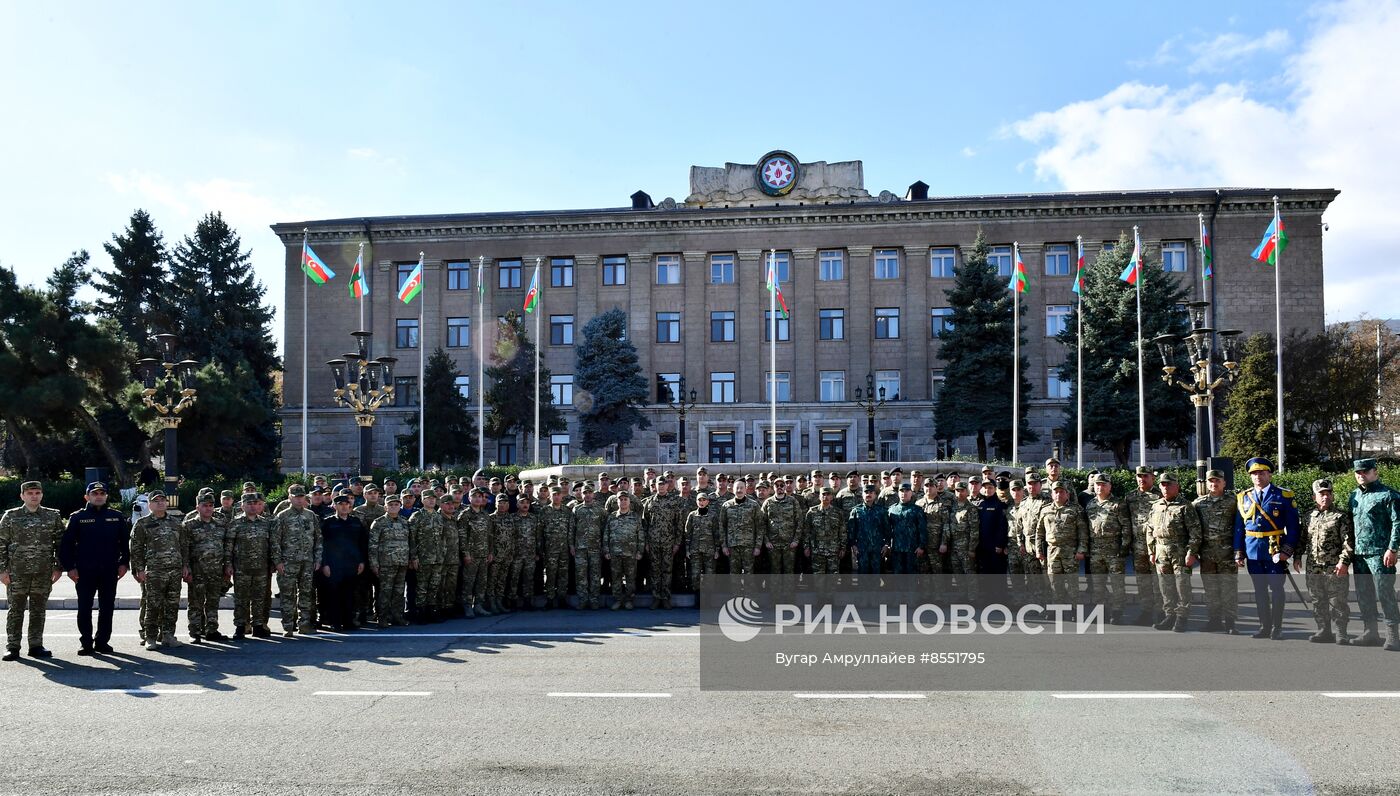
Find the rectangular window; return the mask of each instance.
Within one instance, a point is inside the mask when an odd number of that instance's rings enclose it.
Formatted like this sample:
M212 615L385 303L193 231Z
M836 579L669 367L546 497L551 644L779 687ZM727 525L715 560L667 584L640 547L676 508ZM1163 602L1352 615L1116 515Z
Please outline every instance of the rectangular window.
M470 325L471 319L467 317L447 317L446 322L447 336L446 347L451 348L462 348L470 346Z
M550 345L572 345L574 341L574 315L551 315L549 323L550 329Z
M791 402L791 380L789 372L781 372L773 373L765 370L764 402L772 402L773 386L776 381L777 393L777 402Z
M937 339L941 333L952 329L952 324L953 308L949 307L936 307L930 309L931 337Z
M931 395L936 398L943 386L945 380L944 369L940 368L935 368L930 370L931 382Z
M786 429L779 430L776 435L777 439L777 456L773 456L773 440L774 434L765 428L763 433L764 447L762 455L764 461L774 461L782 463L788 463L792 462L791 453L791 431Z
M1011 246L991 246L988 256L988 262L996 267L997 275L1010 278L1012 272L1013 254Z
M710 257L710 284L732 284L735 279L735 269L734 256L730 254L715 254Z
M661 285L679 285L681 280L681 271L680 254L665 254L656 256L656 284Z
M1050 276L1070 276L1070 247L1066 244L1050 244L1045 247L1045 275Z
M899 253L897 249L876 249L874 253L874 279L899 279Z
M819 443L819 462L843 462L847 461L846 449L847 433L845 429L820 429L818 433Z
M498 261L498 288L503 289L518 289L522 287L521 280L522 266L520 259Z
M844 323L845 309L820 309L819 314L819 340L844 340Z
M514 438L499 440L497 444L498 451L497 456L497 463L502 466L508 466L516 464L516 442Z
M716 311L710 313L711 337L711 342L735 342L735 313L731 311Z
M782 342L790 341L790 318L783 317L780 310L776 318L777 341ZM773 314L769 311L765 310L764 315L764 342L772 342L772 328Z
M394 381L395 392L394 397L394 405L398 407L418 406L417 381L416 376L395 376Z
M791 279L790 270L790 257L789 252L783 251L777 251L772 256L773 261L776 272L777 280L780 285L790 283ZM765 283L767 278L766 271L768 264L768 259L769 255L765 252L764 257L764 264L765 272L763 276Z
M1046 337L1055 337L1067 328L1071 309L1070 305L1046 305Z
M900 308L876 308L875 313L875 339L899 339L899 328Z
M1060 379L1058 367L1047 368L1046 385L1046 394L1047 398L1056 399L1068 399L1071 395L1071 382Z
M956 249L951 247L930 248L930 277L935 278L953 278L955 274Z
M551 374L550 379L550 385L553 398L553 404L557 406L572 406L574 401L573 395L574 391L574 375L565 375Z
M736 451L735 431L729 430L725 431L709 431L709 453L708 460L712 463L734 463Z
M551 287L572 287L574 283L574 259L570 257L557 257L550 260Z
M657 380L658 390L657 403L667 403L679 401L681 397L680 390L681 373L657 373Z
M1174 273L1185 273L1187 269L1187 244L1183 241L1164 241L1162 247L1163 271Z
M844 250L824 250L819 253L819 271L818 280L823 281L839 281L844 280Z
M899 400L901 392L901 372L897 370L879 370L874 373L876 394L886 400Z
M879 432L879 460L885 462L900 461L899 432L891 430L883 430Z
M607 286L620 286L626 284L627 260L626 256L604 256L602 260L602 285Z
M470 279L472 262L468 261L450 261L446 263L447 285L447 290L467 290L471 288Z
M415 349L419 347L419 323L417 319L396 319L396 347L403 349Z
M845 395L845 371L819 371L819 400L826 402L837 402L846 400Z
M1115 241L1108 241L1103 243L1102 247L1102 251L1106 253L1112 251L1116 248L1117 242Z
M561 465L568 464L570 460L569 434L552 434L550 437L550 447L551 463L555 465Z
M396 263L397 282L397 290L401 292L409 277L418 265L417 261L412 262L400 263Z
M735 372L711 372L711 403L732 403L736 402L735 391Z
M679 343L681 338L681 312L659 312L655 314L656 326L656 343Z
M462 398L466 400L471 400L470 376L466 375L459 375L454 378L454 384Z

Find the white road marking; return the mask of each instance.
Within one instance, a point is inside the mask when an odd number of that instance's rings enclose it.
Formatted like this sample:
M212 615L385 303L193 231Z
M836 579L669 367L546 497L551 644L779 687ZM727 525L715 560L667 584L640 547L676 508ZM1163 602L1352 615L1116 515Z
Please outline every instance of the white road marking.
M208 689L198 688L190 688L186 689L174 688L148 687L146 688L114 689L94 689L94 693L108 693L142 695L172 695L205 693Z
M1176 693L1071 693L1067 694L1052 694L1055 699L1131 699L1135 700L1152 699L1192 699L1193 695Z
M1400 692L1325 692L1321 695L1325 697L1339 699L1357 698L1362 699L1400 699Z
M874 693L794 693L793 697L799 699L928 699L926 694Z
M666 692L549 692L546 697L557 698L671 698L673 694Z
M387 696L422 697L431 696L433 692L423 691L315 691L312 696L367 696L376 697Z

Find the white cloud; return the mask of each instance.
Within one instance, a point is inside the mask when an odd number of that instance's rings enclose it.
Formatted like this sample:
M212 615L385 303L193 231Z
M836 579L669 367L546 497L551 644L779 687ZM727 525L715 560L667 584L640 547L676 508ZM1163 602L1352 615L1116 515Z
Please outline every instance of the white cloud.
M1260 35L1249 35L1238 33L1222 33L1209 40L1191 44L1188 48L1193 60L1186 69L1189 73L1219 72L1259 52L1278 52L1284 50L1291 41L1286 30L1274 29Z
M1400 279L1377 274L1376 255L1400 249L1393 219L1400 195L1391 167L1396 129L1400 129L1400 89L1387 59L1377 57L1400 39L1400 1L1334 4L1316 12L1314 31L1288 61L1282 77L1291 93L1287 101L1275 103L1253 97L1247 84L1235 83L1177 88L1126 82L1101 97L1077 102L1012 123L1004 132L1038 145L1032 160L1037 177L1071 190L1238 185L1337 188L1343 192L1326 214L1327 299L1329 320L1353 318L1361 314L1400 318L1400 290L1378 290L1378 278Z
M964 146L961 150L961 155L966 158L972 158L977 154L975 149L969 146Z
M1130 61L1129 66L1137 69L1153 66L1161 66L1173 63L1178 60L1173 51L1183 38L1181 33L1162 42L1152 56L1148 58Z

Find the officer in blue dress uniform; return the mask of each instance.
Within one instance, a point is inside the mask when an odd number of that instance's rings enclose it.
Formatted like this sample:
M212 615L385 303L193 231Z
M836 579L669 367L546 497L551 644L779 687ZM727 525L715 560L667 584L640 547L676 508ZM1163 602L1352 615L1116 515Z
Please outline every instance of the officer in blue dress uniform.
M1273 465L1266 457L1256 457L1248 460L1245 465L1254 487L1239 492L1237 496L1238 513L1235 521L1234 544L1237 566L1247 567L1253 583L1260 627L1252 638L1281 639L1285 594L1285 582L1287 563L1299 541L1299 520L1293 492L1271 484Z

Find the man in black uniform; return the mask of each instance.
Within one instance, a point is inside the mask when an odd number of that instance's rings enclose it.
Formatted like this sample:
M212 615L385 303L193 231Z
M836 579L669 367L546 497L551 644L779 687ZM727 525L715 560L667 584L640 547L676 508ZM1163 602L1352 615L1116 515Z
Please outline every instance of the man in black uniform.
M123 514L107 506L107 491L104 483L94 482L87 485L85 507L70 516L60 543L59 558L61 567L75 583L78 602L78 620L81 648L78 654L84 656L114 651L110 645L117 581L128 572L130 524ZM94 637L91 613L95 594L98 602L98 628Z
M358 627L354 620L354 597L356 578L364 571L368 556L368 532L359 518L351 513L353 498L348 494L336 495L333 502L335 514L322 522L322 572L327 584L327 600L322 606L322 621L342 631Z

